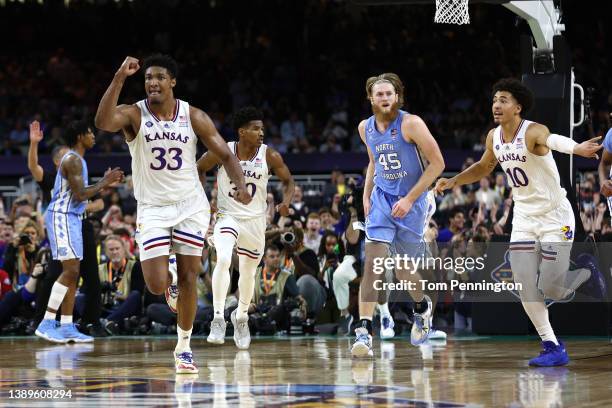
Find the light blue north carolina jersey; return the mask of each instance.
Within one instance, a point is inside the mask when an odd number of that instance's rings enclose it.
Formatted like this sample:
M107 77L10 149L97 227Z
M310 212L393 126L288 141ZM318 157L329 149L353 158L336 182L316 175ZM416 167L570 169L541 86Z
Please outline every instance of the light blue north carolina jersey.
M401 127L402 119L408 113L400 110L398 116L390 125L384 133L380 133L376 126L374 114L366 121L365 130L366 142L375 159L375 175L374 182L376 186L386 193L397 196L405 196L418 181L424 170L425 166L416 144L407 142L402 135Z
M62 175L61 164L60 164L52 193L52 197L47 210L50 211L67 214L69 213L79 215L84 214L87 202L88 201L76 201L67 179ZM85 188L88 184L88 172L87 165L84 159L74 151L70 151L62 157L61 162L62 162L71 154L76 155L81 160L82 168L82 176Z
M400 111L398 117L393 121L385 132L381 133L377 130L374 115L368 119L365 126L366 142L373 155L375 162L374 188L371 195L371 208L366 220L366 236L368 240L388 243L393 245L396 253L401 254L414 255L423 253L423 232L429 206L426 192L416 199L407 215L401 218L391 216L392 210L395 203L408 194L418 181L423 173L425 165L420 155L416 144L408 142L404 139L401 129L402 120L406 112Z
M610 153L612 153L612 128L610 129L609 129L604 139L603 143L604 149ZM612 218L612 196L607 198L609 210ZM610 178L612 178L612 167L610 170Z
M605 150L606 150L610 153L612 153L612 128L610 129L609 129L603 141L603 145Z

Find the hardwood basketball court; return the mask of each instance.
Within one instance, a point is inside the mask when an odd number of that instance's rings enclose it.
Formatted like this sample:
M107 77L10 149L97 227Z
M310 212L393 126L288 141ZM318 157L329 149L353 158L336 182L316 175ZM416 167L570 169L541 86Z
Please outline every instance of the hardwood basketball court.
M149 407L174 406L245 406L310 407L323 405L344 406L443 407L550 407L571 406L612 407L612 345L608 338L568 338L566 344L572 362L567 367L547 368L527 368L527 359L538 353L539 339L520 337L450 337L447 342L418 347L411 346L407 337L384 342L375 340L374 359L352 359L349 350L352 338L322 337L277 337L255 338L249 351L238 351L230 337L223 346L210 346L204 338L196 337L192 343L200 371L199 375L175 375L172 354L175 337L147 337L100 338L92 344L55 345L34 337L0 338L0 406L56 407L63 406L145 406ZM47 390L36 397L34 390Z

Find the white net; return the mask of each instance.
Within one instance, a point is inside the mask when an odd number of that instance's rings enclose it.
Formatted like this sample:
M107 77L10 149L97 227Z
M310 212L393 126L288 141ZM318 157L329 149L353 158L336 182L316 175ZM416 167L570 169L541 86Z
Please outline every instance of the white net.
M470 23L468 7L468 0L436 0L436 11L434 19L435 23L456 24L468 24Z

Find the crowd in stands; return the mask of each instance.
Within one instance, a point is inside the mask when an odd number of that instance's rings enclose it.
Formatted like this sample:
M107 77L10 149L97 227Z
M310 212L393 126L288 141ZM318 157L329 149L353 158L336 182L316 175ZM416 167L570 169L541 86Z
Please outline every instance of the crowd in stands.
M357 316L357 296L363 258L363 233L354 228L354 221L364 221L359 201L361 179L348 179L339 171L333 171L331 181L322 192L306 191L297 184L288 217L280 217L274 210L281 193L270 187L268 198L266 250L260 267L257 272L254 298L250 310L252 331L262 334L314 332L314 327L337 326L332 332L346 334L353 316ZM130 176L121 187L104 190L89 208L87 222L92 224L96 250L97 279L84 281L76 300L75 316L81 319L82 328L96 335L119 334L170 333L175 327L176 315L171 312L163 296L154 296L146 289L138 257L138 247L135 242L136 210L131 181ZM0 302L0 333L31 333L40 315L35 312L41 296L36 287L52 267L41 212L44 208L43 194L26 195L14 201L10 209L0 211L0 279L2 283ZM482 254L493 237L509 236L511 221L512 195L503 173L495 173L474 184L456 188L445 195L436 197L437 210L426 229L426 240L436 243L443 256L462 257L477 243ZM601 198L595 173L583 173L577 186L580 214L587 234L601 241L612 230L606 202ZM205 333L212 316L211 276L216 260L214 248L207 244L202 256L202 267L198 282L198 311L195 324L196 332ZM444 293L438 305L438 325L470 331L470 311L467 305L453 302L454 293ZM238 261L234 259L231 268L232 281L226 304L227 317L237 305ZM207 191L212 207L216 207L216 178L209 178ZM85 318L88 303L99 306L99 312L93 320ZM391 303L391 312L404 317L405 305ZM214 228L215 218L213 214L209 232ZM170 267L175 267L172 257Z
M141 58L154 52L170 53L181 64L175 94L209 113L223 136L231 137L228 117L237 107L252 104L265 110L267 142L281 152L326 153L364 150L356 132L357 122L371 113L363 91L366 78L384 71L397 72L406 84L406 109L423 117L442 148L483 149L483 137L491 126L490 87L500 77L519 76L518 35L529 32L525 23L515 24L515 17L505 8L479 4L470 5L472 25L460 28L432 23L433 8L410 5L360 7L349 1L252 1L237 7L230 1L192 2L178 0L161 2L159 7L149 7L148 2L70 2L69 8L58 2L9 2L1 9L3 38L9 38L0 57L0 137L3 155L21 155L28 149L27 124L34 120L40 121L47 136L40 152L50 152L70 120L93 116L98 102L115 69L127 54ZM568 2L565 9L566 35L572 49L577 80L587 89L593 88L592 125L579 128L574 134L580 141L589 134L603 134L610 126L611 94L609 61L603 57L610 46L607 26L601 16ZM93 152L126 153L127 148L119 135L104 134ZM121 102L132 103L143 96L141 80L131 78L122 91ZM111 30L101 21L112 21L123 30ZM156 33L140 29L156 21ZM54 21L53 30L45 29L47 21ZM173 13L163 13L164 7L173 7Z

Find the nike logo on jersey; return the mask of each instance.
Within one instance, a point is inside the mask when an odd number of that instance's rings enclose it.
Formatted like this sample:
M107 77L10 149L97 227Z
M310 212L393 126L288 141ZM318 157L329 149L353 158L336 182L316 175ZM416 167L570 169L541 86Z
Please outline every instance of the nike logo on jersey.
M160 135L159 133L155 133L155 135L146 134L144 135L146 142L151 142L157 140L165 140L163 139L169 140L178 141L186 144L189 140L189 136L182 136L180 133L176 135L176 132L164 132Z

